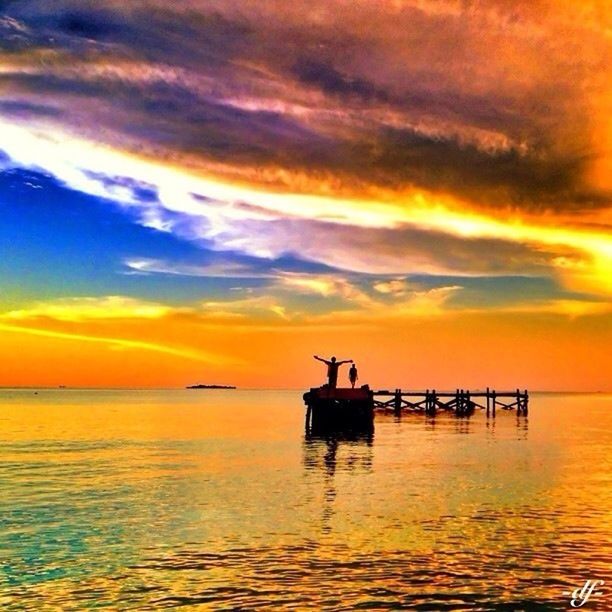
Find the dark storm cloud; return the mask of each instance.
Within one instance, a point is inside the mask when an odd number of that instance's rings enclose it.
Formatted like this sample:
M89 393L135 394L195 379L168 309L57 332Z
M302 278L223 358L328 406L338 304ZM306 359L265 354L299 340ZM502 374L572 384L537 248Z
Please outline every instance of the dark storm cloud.
M223 161L268 162L275 160L280 164L289 155L305 163L309 157L329 160L329 150L334 146L329 138L311 131L291 118L272 111L248 111L202 97L186 86L159 81L141 83L124 80L88 80L50 75L13 74L0 76L0 84L5 84L20 96L27 95L39 100L52 99L59 106L65 105L75 116L79 115L95 125L101 119L109 130L155 146L164 146L173 151L197 154ZM40 104L7 100L0 103L0 109L14 114L19 110L21 115L60 115L60 110Z
M490 153L479 149L471 144L463 144L453 139L429 138L409 130L386 129L380 131L374 145L360 147L355 154L355 159L368 166L373 174L378 173L380 182L395 186L407 183L419 185L431 190L454 193L485 204L495 196L502 202L534 208L544 208L565 203L565 207L580 209L586 207L606 204L609 200L606 194L591 191L582 181L586 161L583 157L569 155L544 158L538 155L522 155L514 149Z
M390 100L387 92L378 88L373 84L365 79L352 77L341 73L330 64L319 61L315 58L300 58L292 68L293 72L301 82L318 87L326 93L331 95L356 97L364 101L376 100L386 102Z
M62 112L56 108L39 104L28 102L24 102L16 100L2 100L0 103L0 114L3 114L7 116L22 117L38 116L47 117L58 117L62 115Z
M5 44L7 50L23 48L24 44L30 48L37 46L72 53L77 60L83 54L109 54L98 58L102 63L117 58L134 56L149 61L166 63L197 70L221 63L236 54L247 55L249 28L247 24L234 22L214 12L186 11L144 2L120 3L110 2L66 2L61 0L51 3L31 2L25 1L7 7L0 25L6 33ZM200 65L204 60L209 66Z
M72 117L77 130L113 139L110 144L153 151L180 162L185 154L205 164L219 161L254 180L268 167L289 173L280 180L293 187L291 173L332 177L342 189L357 191L371 185L394 189L415 187L453 195L480 206L576 211L609 205L611 195L589 182L588 169L596 155L589 96L599 96L608 48L597 24L566 9L542 19L545 3L398 3L384 7L379 3L313 2L303 6L280 3L189 1L175 4L138 0L130 3L67 1L45 3L28 1L1 4L2 45L12 58L2 76L4 114L41 115L50 97L53 111L63 123Z

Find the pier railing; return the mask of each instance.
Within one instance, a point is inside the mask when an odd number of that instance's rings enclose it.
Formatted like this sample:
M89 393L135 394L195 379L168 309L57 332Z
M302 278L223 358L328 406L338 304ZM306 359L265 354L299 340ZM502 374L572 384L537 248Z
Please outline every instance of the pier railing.
M506 410L516 410L518 415L528 415L529 394L527 390L505 391L489 390L472 392L468 390L457 389L453 392L439 392L434 389L422 391L403 391L399 388L392 391L388 390L379 390L373 392L375 408L393 410L396 415L401 414L402 410L423 412L428 415L434 415L437 410L451 411L460 416L471 414L475 409L481 409L486 411L487 416L495 416L497 407Z

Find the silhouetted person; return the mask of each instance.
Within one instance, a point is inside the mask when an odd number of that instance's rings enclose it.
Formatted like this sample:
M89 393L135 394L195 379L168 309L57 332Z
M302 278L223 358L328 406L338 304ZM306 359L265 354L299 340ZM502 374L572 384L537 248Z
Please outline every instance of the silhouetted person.
M354 361L349 370L349 380L353 389L355 388L356 381L358 380L358 372L355 364Z
M340 365L347 363L352 363L352 360L336 361L336 357L333 355L329 361L321 358L315 355L314 358L324 363L328 366L328 370L327 374L328 378L328 384L330 388L336 388L337 384L338 370Z

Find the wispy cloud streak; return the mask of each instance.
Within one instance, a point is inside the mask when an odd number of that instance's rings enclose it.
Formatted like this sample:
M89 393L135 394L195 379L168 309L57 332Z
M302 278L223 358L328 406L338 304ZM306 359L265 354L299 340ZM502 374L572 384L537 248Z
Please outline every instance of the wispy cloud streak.
M610 19L598 2L474 2L417 0L351 3L317 0L310 3L199 0L170 4L156 0L84 2L62 0L49 4L26 0L1 7L0 128L3 148L17 166L42 169L74 189L112 201L139 224L214 251L243 255L265 262L288 256L336 269L334 280L285 275L280 281L266 265L170 263L144 254L124 259L129 272L203 278L271 278L276 290L351 297L367 309L371 296L345 283L348 274L488 276L523 275L552 279L573 290L609 297L612 274L610 154ZM397 290L381 283L378 294Z
M0 323L0 330L4 332L37 336L48 338L81 342L103 344L112 349L125 350L140 350L161 353L185 359L198 361L212 365L225 366L236 363L236 361L220 355L216 355L189 348L180 348L143 341L112 337L90 335L74 332L63 331Z

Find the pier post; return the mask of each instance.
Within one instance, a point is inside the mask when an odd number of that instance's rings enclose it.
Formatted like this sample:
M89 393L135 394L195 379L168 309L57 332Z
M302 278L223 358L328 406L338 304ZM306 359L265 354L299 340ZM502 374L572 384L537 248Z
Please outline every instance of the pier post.
M516 392L516 398L517 412L517 416L519 416L522 414L522 410L521 397L520 391L517 387Z
M428 389L426 390L425 399L425 410L428 417L431 413L431 397L430 390Z
M402 389L396 388L395 392L394 403L394 415L397 416L401 416L401 390Z
M492 392L492 416L495 417L496 413L496 393L494 389Z
M524 398L523 415L526 416L528 415L528 404L529 398L527 389L525 389L524 394Z
M486 390L486 415L488 419L490 415L490 394L489 387L487 387Z
M426 414L430 416L435 416L436 412L436 404L435 406L436 396L435 389L432 389L432 391L427 390L426 393L425 405L426 407Z

